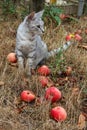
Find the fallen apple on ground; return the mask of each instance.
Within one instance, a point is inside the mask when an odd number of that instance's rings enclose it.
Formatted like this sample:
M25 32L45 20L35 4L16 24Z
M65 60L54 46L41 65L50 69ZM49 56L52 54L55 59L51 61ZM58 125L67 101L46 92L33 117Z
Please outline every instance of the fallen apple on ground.
M44 76L39 76L39 80L42 86L45 87L47 86L48 82L48 78Z
M60 106L59 106L52 108L50 112L50 114L51 118L52 118L57 121L63 121L67 118L67 114L64 108Z
M68 17L64 14L60 14L60 16L59 16L61 20L63 20L67 18Z
M61 94L60 90L53 86L48 88L47 89L45 95L46 100L50 100L52 103L57 101L61 99L62 94Z
M28 102L30 102L34 100L35 98L35 96L33 92L28 90L24 90L23 92L22 90L21 96L20 94L21 100Z
M14 53L9 53L7 56L7 60L12 63L16 63L17 61L16 54Z
M67 76L71 75L72 71L72 67L68 66L65 72Z
M70 41L71 39L71 35L67 35L65 39L67 40L65 41Z
M48 66L44 65L42 66L39 68L38 67L38 72L39 74L47 76L48 75L51 73L50 68L49 70Z
M74 34L68 34L65 39L67 40L65 41L70 41L73 37L74 39Z
M79 34L75 34L75 38L77 41L81 41L82 39L82 38Z

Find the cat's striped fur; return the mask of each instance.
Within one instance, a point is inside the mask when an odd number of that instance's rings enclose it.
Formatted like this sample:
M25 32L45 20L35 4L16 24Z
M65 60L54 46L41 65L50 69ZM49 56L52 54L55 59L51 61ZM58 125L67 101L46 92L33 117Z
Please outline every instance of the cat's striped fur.
M57 49L55 49L49 52L48 51L46 43L43 42L40 36L42 33L43 35L44 29L44 23L41 18L41 17L43 13L43 11L41 11L37 13L32 13L28 16L26 16L24 20L19 26L17 32L16 42L16 46L15 50L18 60L19 72L24 71L24 69L26 70L28 75L31 75L31 70L36 68L37 66L42 60L47 59L50 57L55 55L56 54L62 49L63 52L65 50L73 43L69 42L68 42L61 47ZM24 61L26 58L26 64L24 67Z

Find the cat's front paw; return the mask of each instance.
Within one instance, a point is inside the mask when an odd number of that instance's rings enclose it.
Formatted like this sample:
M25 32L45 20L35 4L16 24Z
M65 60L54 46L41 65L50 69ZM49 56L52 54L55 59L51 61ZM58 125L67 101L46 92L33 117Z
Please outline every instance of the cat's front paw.
M31 71L27 71L26 74L27 76L31 76L32 75Z
M35 74L35 69L31 69L28 73L27 71L27 76L30 76Z

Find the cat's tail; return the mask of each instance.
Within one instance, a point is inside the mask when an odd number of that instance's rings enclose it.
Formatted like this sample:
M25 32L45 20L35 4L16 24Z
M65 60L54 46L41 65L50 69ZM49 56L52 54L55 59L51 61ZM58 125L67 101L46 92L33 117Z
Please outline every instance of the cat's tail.
M72 42L68 41L61 47L56 49L55 49L49 52L48 51L47 59L59 53L59 52L63 52L69 48L69 46L73 44Z

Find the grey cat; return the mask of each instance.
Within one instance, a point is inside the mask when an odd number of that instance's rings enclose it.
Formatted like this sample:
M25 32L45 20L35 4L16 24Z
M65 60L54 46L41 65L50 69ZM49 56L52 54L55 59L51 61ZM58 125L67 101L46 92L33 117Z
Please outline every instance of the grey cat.
M41 11L37 13L32 12L30 15L26 16L24 20L19 26L17 30L16 45L15 51L17 56L19 69L19 72L22 72L26 70L28 75L31 75L32 70L34 70L40 62L44 60L44 59L48 59L49 57L53 56L58 53L61 49L61 47L57 49L55 49L49 52L48 51L46 43L43 42L41 38L42 33L43 35L44 29L44 23L42 19L41 18L43 14L43 11ZM71 42L67 42L67 43L63 45L62 50L66 50L72 43ZM26 58L26 64L24 67L24 61Z

